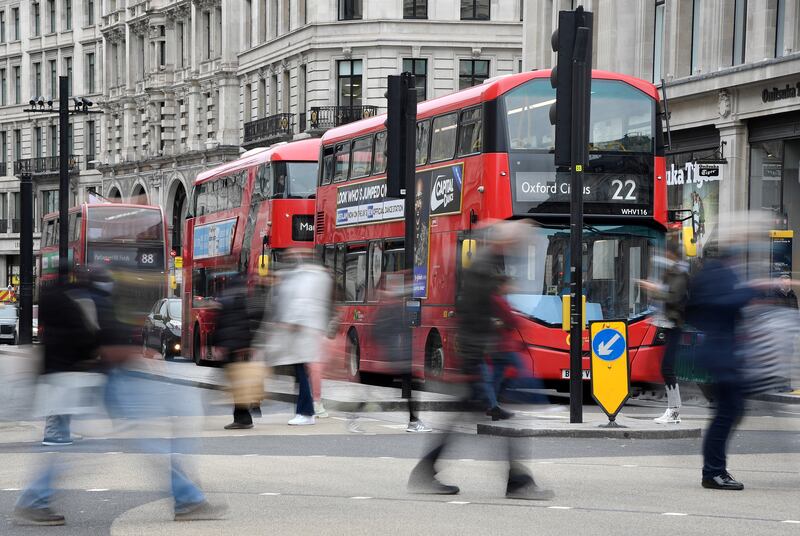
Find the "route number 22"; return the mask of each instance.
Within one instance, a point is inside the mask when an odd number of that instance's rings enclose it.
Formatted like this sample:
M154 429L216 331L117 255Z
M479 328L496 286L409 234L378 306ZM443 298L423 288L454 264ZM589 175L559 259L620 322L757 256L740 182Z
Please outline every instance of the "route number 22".
M612 187L616 189L611 199L616 200L635 201L637 200L636 193L636 182L631 179L624 180L614 179L612 182Z

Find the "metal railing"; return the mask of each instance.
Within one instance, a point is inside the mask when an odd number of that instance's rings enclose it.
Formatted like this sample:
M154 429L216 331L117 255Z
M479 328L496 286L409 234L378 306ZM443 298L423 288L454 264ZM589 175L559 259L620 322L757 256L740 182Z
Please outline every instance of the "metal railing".
M6 219L0 219L0 233L7 233L8 231L8 220Z
M21 219L16 218L11 220L11 232L14 233L20 233L21 231Z
M377 106L365 105L360 106L333 106L311 107L309 117L309 128L312 130L322 130L331 128L353 122L365 118L377 115L378 111Z
M18 160L14 162L14 175L18 176L26 173L35 174L46 174L59 173L59 156L48 156L46 157L38 157ZM70 173L78 171L79 157L75 155L69 155L68 168Z
M245 145L263 142L279 141L291 138L293 134L294 124L294 114L286 113L280 113L248 122L244 124L244 135L243 144Z

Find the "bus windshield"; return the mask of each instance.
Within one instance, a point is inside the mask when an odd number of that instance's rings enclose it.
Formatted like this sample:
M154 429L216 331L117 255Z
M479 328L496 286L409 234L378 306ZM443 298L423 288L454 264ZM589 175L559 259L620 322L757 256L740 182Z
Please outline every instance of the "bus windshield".
M591 102L589 136L590 140L589 152L602 152L617 151L627 153L653 153L655 145L655 100L643 92L621 81L593 79L591 87ZM529 150L550 151L554 149L554 127L549 120L549 109L557 97L548 79L536 79L528 82L507 93L503 98L505 109L509 148L513 150Z
M657 269L650 262L662 246L663 239L658 231L642 226L622 225L585 227L583 239L583 292L586 297L586 315L589 321L609 319L634 319L652 312L646 295L636 283L638 279L658 278ZM512 307L528 316L548 324L562 324L562 296L569 294L570 278L570 235L568 226L536 228L514 251L504 257L504 270L512 279L514 287L508 297Z
M150 208L122 207L91 207L87 208L87 242L122 242L135 243L139 241L163 241L164 237L162 214L158 209Z
M317 174L318 166L316 162L290 162L278 161L273 163L275 178L275 197L282 197L308 199L314 197L316 192Z

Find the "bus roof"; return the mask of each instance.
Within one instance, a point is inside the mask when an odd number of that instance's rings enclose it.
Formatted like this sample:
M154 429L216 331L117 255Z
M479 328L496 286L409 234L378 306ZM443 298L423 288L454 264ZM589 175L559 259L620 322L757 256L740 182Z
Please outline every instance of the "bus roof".
M551 69L524 72L517 74L497 77L489 80L482 84L443 96L419 103L417 113L418 118L425 118L475 105L487 101L493 100L520 85L531 80L545 78L549 80ZM379 131L385 129L386 113L328 130L322 137L323 144L350 139L359 135ZM638 89L654 99L658 99L658 90L653 84L637 78L622 74L598 70L592 70L592 79L620 80Z
M251 150L247 156L223 164L198 174L195 184L199 184L219 176L257 165L273 161L317 161L319 157L319 150L321 142L320 138L311 138L292 142L278 144L263 150Z
M125 203L107 202L109 203L82 203L81 205L70 207L68 213L72 213L80 211L84 206L88 208L110 208L137 209L156 210L160 211L163 209L159 206ZM51 212L44 215L43 220L58 218L60 212L56 211L57 212Z

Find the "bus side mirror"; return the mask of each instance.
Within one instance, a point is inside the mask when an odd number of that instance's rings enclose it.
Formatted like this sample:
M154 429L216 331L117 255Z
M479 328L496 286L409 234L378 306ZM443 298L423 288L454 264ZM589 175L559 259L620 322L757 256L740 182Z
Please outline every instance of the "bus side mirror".
M461 260L462 268L469 268L474 260L476 253L477 241L474 239L466 239L462 241L461 250Z
M682 228L682 238L684 253L686 257L697 257L697 244L693 226L689 225Z
M258 259L258 275L262 277L266 277L269 273L270 260L269 255L260 255Z
M562 330L568 332L570 331L570 321L571 301L571 297L569 294L562 296ZM585 329L587 325L586 308L586 298L585 294L582 298L582 307L583 329Z

